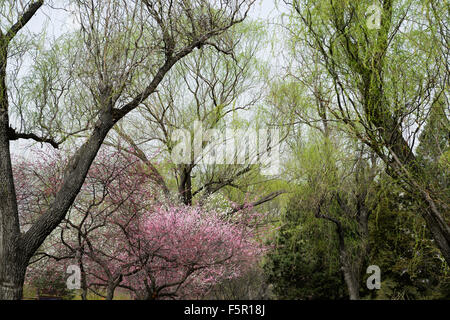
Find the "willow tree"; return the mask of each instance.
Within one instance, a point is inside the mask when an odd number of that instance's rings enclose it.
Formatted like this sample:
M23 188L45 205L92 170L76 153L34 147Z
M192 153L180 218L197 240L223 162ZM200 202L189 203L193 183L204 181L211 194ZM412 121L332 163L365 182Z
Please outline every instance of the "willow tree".
M358 139L369 146L383 161L390 176L420 204L422 215L444 259L450 264L450 232L448 211L449 195L448 190L437 192L432 178L426 176L431 172L424 170L425 163L416 154L418 137L438 101L446 101L448 106L449 62L448 29L447 24L449 11L447 1L387 0L378 1L284 0L292 10L286 25L289 34L290 44L300 59L302 66L317 65L321 72L319 79L321 91L316 94L332 116L329 121L338 121ZM298 78L308 82L303 73L297 72ZM441 155L449 150L448 139Z
M226 37L221 38L233 49L223 53L212 47L206 47L196 51L173 68L163 81L159 90L138 109L133 120L115 128L118 137L113 136L106 142L117 146L119 140L123 140L132 147L131 152L145 163L154 178L156 185L169 197L176 184L178 198L186 205L191 205L193 201L204 202L211 196L228 187L239 189L257 174L258 169L252 160L258 156L249 150L249 161L230 161L226 164L212 156L215 150L231 138L221 139L210 132L225 135L227 129L247 129L247 122L256 122L254 114L256 105L261 99L263 88L259 74L262 68L257 55L263 43L265 32L263 27L256 23L243 23L229 30ZM182 163L173 163L173 156L181 142L176 134L180 129L188 133L189 137L183 136L190 147L184 154ZM202 150L195 150L196 140L202 139L201 144ZM158 156L151 160L148 155L156 152ZM240 137L239 145L246 141ZM204 158L209 156L213 157L212 161ZM155 165L159 161L166 165ZM253 119L245 122L245 117ZM198 127L192 125L197 121Z
M305 274L312 268L332 270L334 265L338 265L351 300L360 299L361 276L367 260L369 249L369 219L375 207L376 197L375 190L379 173L379 162L374 154L369 148L340 128L340 124L333 121L320 98L325 92L319 88L317 66L311 65L307 72L312 82L302 84L292 77L286 77L272 87L271 102L274 107L274 117L284 125L290 127L291 134L287 141L291 158L286 167L286 173L297 190L295 195L291 197L286 216L283 217L282 229L276 239L283 243L271 257L274 262L270 271L273 276L277 271L286 279L295 275L299 284L286 286L284 281L278 282L276 288L280 295L288 294L285 289L292 288L295 293L312 298L320 297L327 293L333 295L340 293L340 289L328 291L329 286L318 286L324 281L317 276L314 280ZM312 237L310 230L322 225L331 224L331 229L321 229L325 234L313 233ZM311 242L312 250L301 248L301 243ZM324 263L308 263L309 255L314 255L313 260ZM286 259L283 255L298 256L299 260ZM325 243L316 239L326 235L328 239ZM323 273L323 277L333 279L332 273ZM305 288L298 290L294 288L304 282ZM325 222L310 222L317 219ZM335 255L337 263L332 260Z
M31 68L16 69L22 65L14 60L19 57L15 49L25 33L27 23L41 10L55 8L53 2L46 8L44 0L34 1L2 1L0 6L1 20L0 45L0 225L0 299L18 299L22 297L24 277L28 262L38 248L63 219L82 186L90 166L109 131L120 121L150 97L173 66L196 49L210 45L220 48L223 44L216 39L231 27L245 19L254 0L192 0L120 1L116 0L94 1L71 0L78 23L77 30L57 41L52 41L34 51L34 59ZM29 138L59 147L66 141L68 136L75 137L78 132L84 132L86 137L80 141L65 170L59 190L50 206L28 230L20 230L18 208L11 164L10 141L22 138ZM11 124L10 114L15 111L20 122ZM14 70L7 67L8 62Z

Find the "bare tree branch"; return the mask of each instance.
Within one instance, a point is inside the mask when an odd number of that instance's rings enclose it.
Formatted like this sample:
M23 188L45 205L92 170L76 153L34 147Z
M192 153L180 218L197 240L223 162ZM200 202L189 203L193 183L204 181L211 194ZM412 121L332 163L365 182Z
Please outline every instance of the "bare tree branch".
M27 24L43 4L45 0L39 0L29 5L29 6L19 19L7 32L5 36L7 40L8 41L9 41L14 38L17 33Z
M231 215L244 209L249 207L253 207L258 206L265 203L270 201L274 199L282 194L287 193L286 191L283 190L279 191L273 192L263 197L258 200L248 204L242 204L232 210L229 214L230 215Z
M59 143L50 138L43 138L36 135L32 133L21 133L14 131L16 130L10 127L8 131L8 137L10 141L21 139L31 139L36 141L37 142L47 143L51 145L53 148L58 149L59 147Z

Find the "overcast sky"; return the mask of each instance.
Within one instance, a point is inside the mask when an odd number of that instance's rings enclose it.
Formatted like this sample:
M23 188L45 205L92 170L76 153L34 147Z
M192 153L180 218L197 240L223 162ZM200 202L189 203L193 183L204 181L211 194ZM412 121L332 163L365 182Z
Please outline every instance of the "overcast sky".
M70 23L69 15L67 11L61 9L57 10L52 9L46 6L44 6L38 13L35 17L34 16L27 26L29 30L37 33L41 31L44 26L45 21L51 19L52 23L47 26L48 29L50 29L50 33L57 36L61 34L68 29L66 27L71 27ZM277 14L275 4L275 0L257 0L250 11L249 16L254 19L269 19L275 17Z
M275 2L274 0L258 0L256 4L254 6L251 13L251 17L262 18L262 19L267 18L273 17L276 13Z

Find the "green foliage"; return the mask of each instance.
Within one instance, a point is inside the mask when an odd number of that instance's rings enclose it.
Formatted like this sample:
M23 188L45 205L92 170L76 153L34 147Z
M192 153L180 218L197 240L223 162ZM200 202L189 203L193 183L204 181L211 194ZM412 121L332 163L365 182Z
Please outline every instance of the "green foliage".
M314 220L312 212L321 198L325 200L322 210L335 219L340 219L346 230L345 241L351 262L367 248L361 232L355 227L356 217L361 204L372 212L369 229L369 254L361 263L381 266L382 273L382 290L372 291L364 290L367 274L360 282L362 297L382 299L448 299L448 267L420 214L430 206L421 192L428 193L443 217L448 223L449 183L449 144L450 132L448 118L448 62L443 51L447 48L444 25L448 14L448 3L440 1L358 1L296 0L287 5L291 10L285 25L289 31L287 45L290 51L287 76L273 85L270 100L277 110L279 121L301 124L292 126L293 135L286 140L294 147L287 169L301 190L293 200L300 204L298 211L289 206L267 268L272 280L277 283L275 292L283 297L308 298L301 289L291 294L288 290L290 281L298 281L298 274L307 274L324 293L323 277L314 280L315 260L323 267L331 264L320 261L322 244L325 233L309 237L306 224L295 216L310 217L310 226L315 225L317 231L331 226ZM373 29L367 27L368 9L372 4L379 5L382 10L380 27ZM361 147L341 147L352 137L373 150L369 161ZM321 148L314 136L316 128L337 148ZM345 139L337 139L328 134L330 128L345 131ZM346 204L340 210L332 198L340 194ZM378 169L387 170L391 177L385 178ZM294 267L298 262L301 266L300 273ZM360 160L353 164L360 150ZM385 163L381 169L380 160Z
M448 104L447 98L442 94L436 102L432 105L429 111L429 116L419 138L420 142L417 149L417 155L419 162L423 164L424 169L426 173L424 180L428 180L432 184L436 184L435 189L439 189L447 193L446 196L450 198L450 190L448 189L450 184L449 165L450 141L450 120L447 112Z
M381 269L382 277L381 289L370 292L367 297L379 299L446 299L450 298L449 286L450 282L450 271L434 244L422 218L414 213L420 208L415 199L409 198L388 180L384 180L379 191L381 196L375 213L370 222L370 264L378 265Z
M268 254L264 267L268 280L273 286L273 290L278 299L341 299L346 298L347 294L340 270L336 241L335 228L314 217L311 212L306 211L298 205L298 198L303 195L297 194L291 197L286 213L281 221L282 225L273 242L274 249Z

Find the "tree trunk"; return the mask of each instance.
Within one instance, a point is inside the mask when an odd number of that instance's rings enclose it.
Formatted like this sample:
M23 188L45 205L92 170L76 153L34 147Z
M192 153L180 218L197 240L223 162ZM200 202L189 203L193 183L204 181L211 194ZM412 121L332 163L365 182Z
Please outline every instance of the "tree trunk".
M114 296L115 289L116 287L114 283L110 284L108 284L107 289L107 293L106 300L113 300Z
M350 300L359 300L359 268L353 268L352 258L347 256L347 248L345 243L344 232L342 225L339 220L321 213L321 204L319 204L318 208L315 214L316 218L321 218L333 222L336 226L336 230L338 237L339 241L338 245L340 265L344 280L348 289L349 295ZM360 264L360 261L357 262Z
M358 300L360 299L359 290L359 275L355 275L351 267L351 265L349 265L345 262L342 262L342 271L344 276L344 280L347 286L348 291L350 300Z
M23 260L22 250L20 250L21 240L15 189L13 179L8 132L9 128L8 107L8 99L5 81L6 73L6 63L7 49L3 39L1 39L0 53L1 57L0 68L0 299L22 299L23 284L25 275L26 265Z
M6 260L2 260L0 267L0 271L4 274L2 281L0 283L0 300L21 300L23 297L23 287L25 275L26 267L20 265L20 264L12 262Z
M82 289L81 295L81 299L83 300L87 300L88 288L87 284L86 273L84 269L83 263L81 261L81 257L79 260L79 265L81 273L81 291Z
M437 246L441 252L448 265L450 266L450 234L448 225L442 225L441 221L437 219L431 208L423 210L422 215L428 227Z
M337 229L339 238L339 253L341 268L348 291L350 300L360 300L359 290L360 286L359 281L359 268L353 268L352 258L347 256L347 250L344 239L343 231L340 224ZM359 257L356 258L359 259Z
M113 300L116 288L118 287L121 282L122 282L123 278L122 274L120 274L113 279L115 280L110 280L107 287L107 295L106 300Z
M191 170L188 166L184 165L181 169L179 189L179 195L183 203L190 206L192 203L192 185Z
M87 298L87 294L88 292L86 287L84 286L82 286L82 290L81 297L82 300L88 300Z

